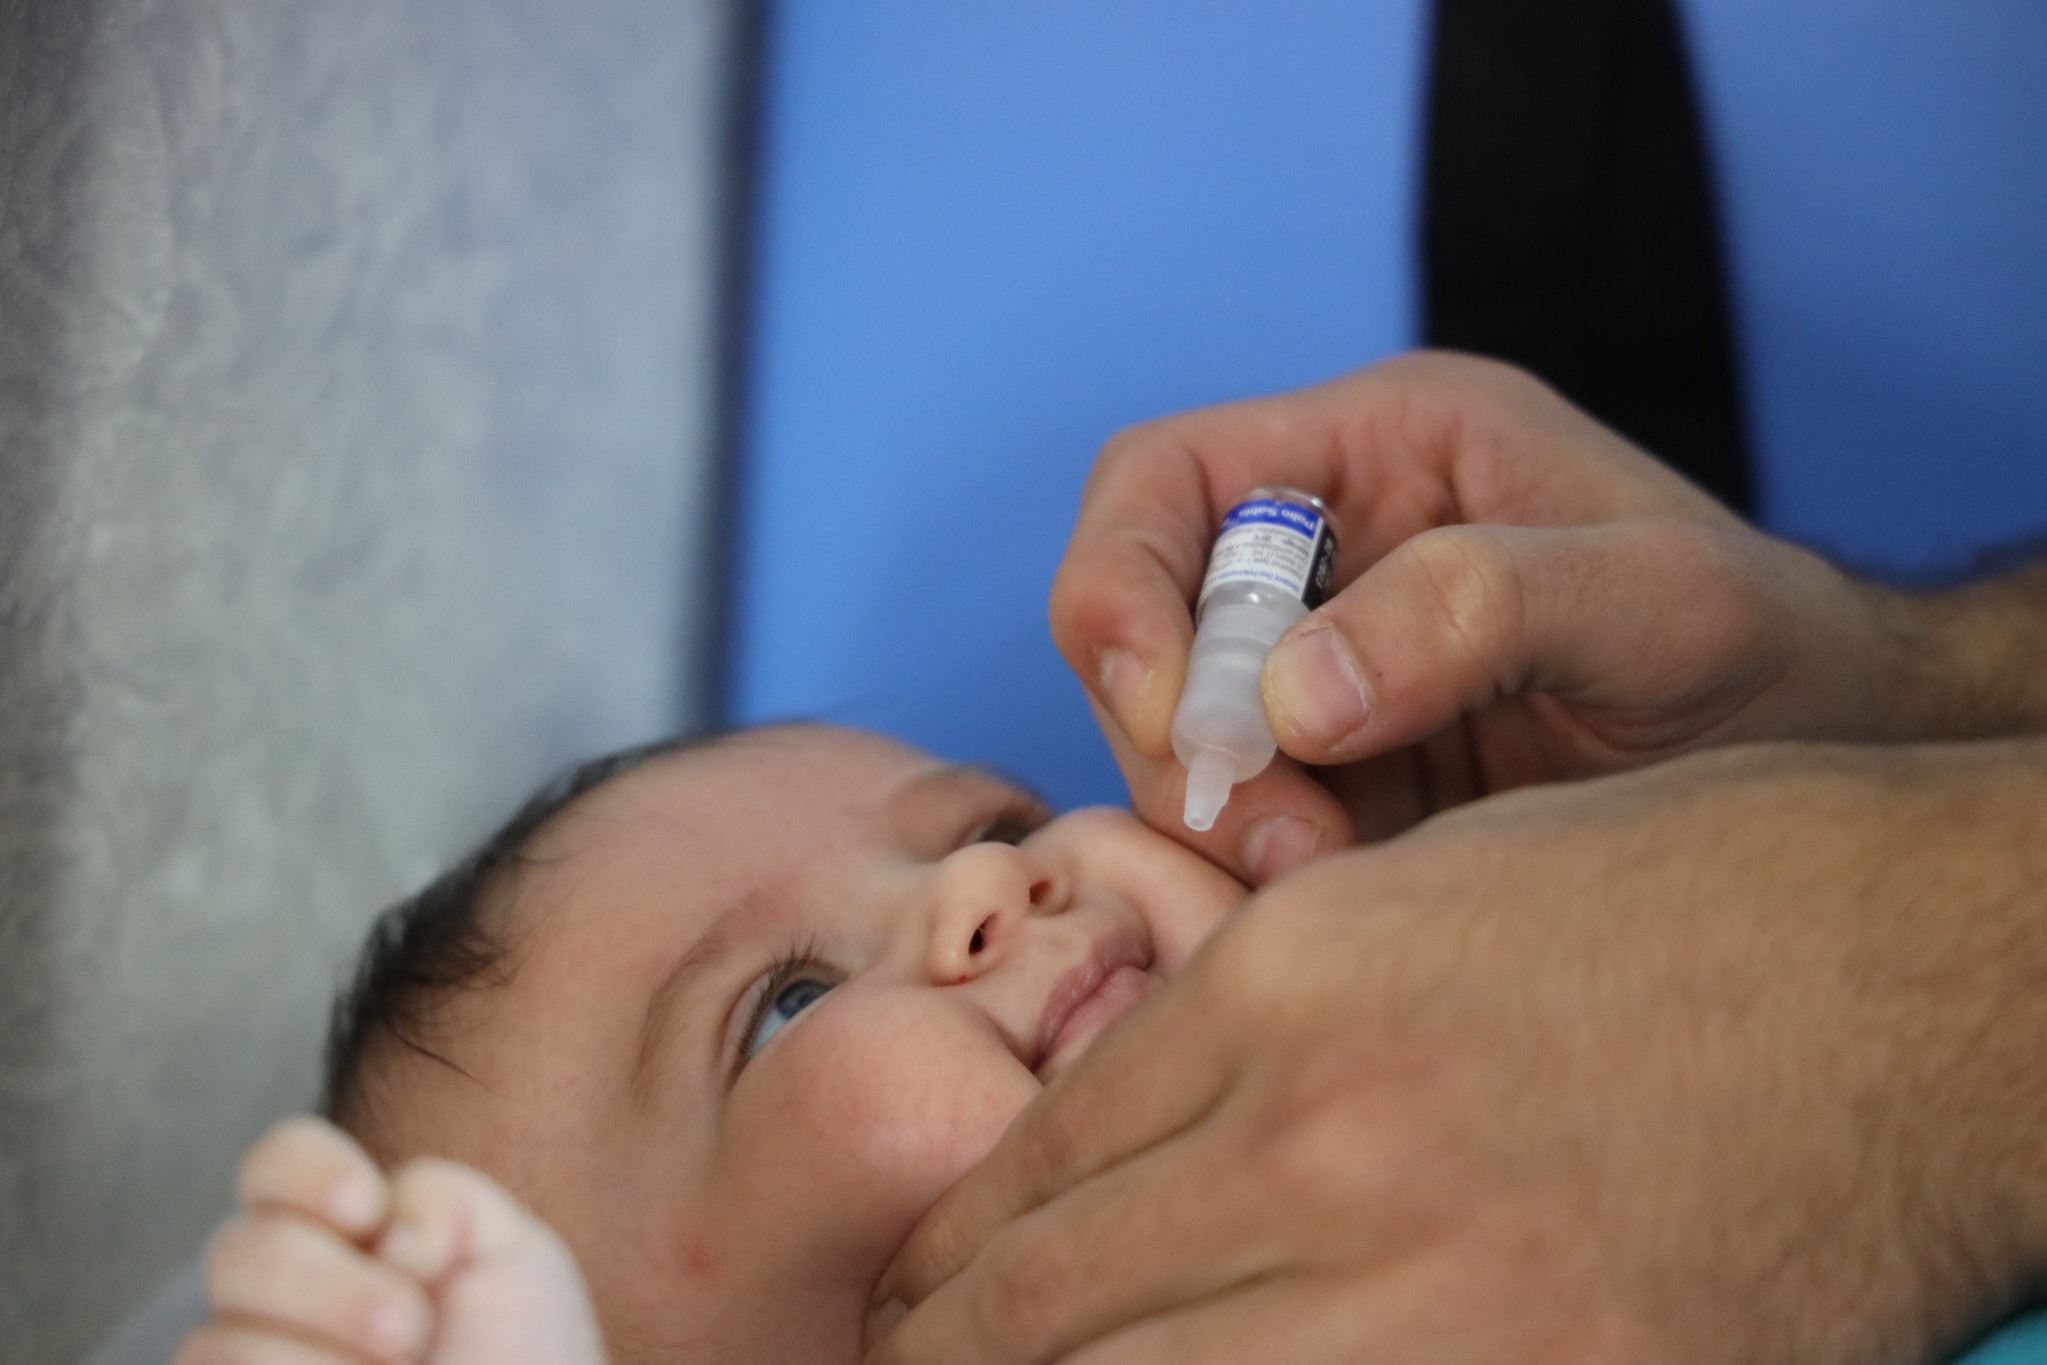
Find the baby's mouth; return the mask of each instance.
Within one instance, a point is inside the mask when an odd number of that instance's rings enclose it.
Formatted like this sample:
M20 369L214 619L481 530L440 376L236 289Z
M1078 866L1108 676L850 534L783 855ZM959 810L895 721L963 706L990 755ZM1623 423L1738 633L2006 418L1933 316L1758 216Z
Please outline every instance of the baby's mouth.
M1099 1035L1147 996L1158 983L1148 970L1152 956L1139 936L1130 932L1107 936L1096 944L1088 958L1062 975L1049 995L1040 1022L1034 1072L1047 1084L1076 1060Z

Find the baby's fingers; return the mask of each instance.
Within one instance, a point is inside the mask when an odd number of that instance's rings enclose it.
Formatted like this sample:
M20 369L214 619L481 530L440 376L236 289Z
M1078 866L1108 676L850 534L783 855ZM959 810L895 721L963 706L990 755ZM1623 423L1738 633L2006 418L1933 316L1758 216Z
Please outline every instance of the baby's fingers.
M330 1226L351 1240L364 1241L383 1223L388 1203L388 1186L373 1161L352 1138L324 1120L301 1116L280 1123L255 1143L242 1162L237 1189L243 1204L254 1211L272 1208L293 1211Z
M220 1327L252 1333L273 1332L351 1360L401 1361L415 1356L427 1341L432 1322L430 1305L421 1286L400 1271L375 1260L330 1231L289 1213L248 1216L229 1225L217 1238L207 1265L207 1287Z
M429 1283L470 1265L525 1256L537 1250L555 1251L558 1244L551 1231L491 1180L470 1167L445 1160L422 1158L410 1163L394 1177L391 1226L377 1245L378 1256Z
M548 1362L552 1365L600 1365L605 1358L601 1337L581 1278L570 1252L551 1229L478 1171L447 1161L423 1158L409 1164L393 1178L393 1223L376 1248L379 1256L431 1285L439 1315L436 1357L452 1362Z
M250 1327L208 1324L188 1334L170 1365L360 1365L361 1357L354 1353L343 1353L270 1331Z

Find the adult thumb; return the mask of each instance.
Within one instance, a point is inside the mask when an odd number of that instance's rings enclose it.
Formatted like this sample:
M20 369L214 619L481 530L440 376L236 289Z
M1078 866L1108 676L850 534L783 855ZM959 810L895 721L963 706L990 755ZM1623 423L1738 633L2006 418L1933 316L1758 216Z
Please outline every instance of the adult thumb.
M1765 609L1726 533L1685 520L1657 516L1560 529L1467 524L1434 529L1405 541L1286 635L1268 657L1261 680L1267 714L1283 750L1306 763L1342 763L1416 742L1494 700L1534 691L1625 711L1631 731L1652 745L1682 742L1738 701L1754 682L1747 667L1759 653Z

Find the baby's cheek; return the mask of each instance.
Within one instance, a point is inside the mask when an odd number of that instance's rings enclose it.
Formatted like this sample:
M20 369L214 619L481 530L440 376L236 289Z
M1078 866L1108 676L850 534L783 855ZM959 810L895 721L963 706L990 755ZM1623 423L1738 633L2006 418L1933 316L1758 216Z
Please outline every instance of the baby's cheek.
M1041 1087L990 1031L970 1026L963 1014L927 991L880 992L828 1002L779 1040L777 1055L762 1054L743 1117L760 1155L777 1170L775 1189L808 1191L794 1217L822 1266L858 1276L876 1274L918 1219L948 1186L991 1149L1009 1124Z

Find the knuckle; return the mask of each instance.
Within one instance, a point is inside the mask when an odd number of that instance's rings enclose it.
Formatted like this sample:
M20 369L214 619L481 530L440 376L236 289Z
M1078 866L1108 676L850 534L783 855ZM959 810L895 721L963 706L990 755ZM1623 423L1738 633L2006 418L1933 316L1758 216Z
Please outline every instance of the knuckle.
M1324 1057L1266 1093L1251 1120L1242 1158L1243 1185L1260 1207L1276 1211L1297 1225L1292 1235L1328 1251L1392 1225L1434 1222L1440 1212L1442 1145L1448 1138L1426 1087L1386 1084L1335 1059ZM1301 1221L1304 1210L1328 1216Z
M1681 595L1687 607L1675 624L1687 643L1682 653L1687 659L1744 660L1763 652L1769 640L1774 606L1767 584L1783 577L1756 563L1756 547L1715 528L1674 517L1645 518L1637 532L1647 542L1641 555L1665 593Z
M1678 518L1654 518L1651 529L1670 545L1686 576L1707 604L1746 618L1759 617L1765 604L1762 584L1770 577L1770 570L1756 562L1756 551L1766 543L1759 539L1731 536L1720 530Z
M974 1328L984 1339L984 1345L999 1356L1029 1355L1034 1357L1048 1344L1062 1314L1074 1300L1072 1278L1065 1263L1044 1245L998 1244L990 1247L988 1271L978 1280L969 1310Z
M239 1198L245 1203L254 1202L278 1183L279 1174L294 1165L305 1137L294 1125L286 1124L272 1129L259 1138L243 1155L238 1165L236 1187Z
M1553 385L1530 369L1498 358L1467 353L1456 356L1459 366L1448 375L1455 382L1471 391L1488 397L1504 411L1523 413L1553 411L1567 406L1567 402Z
M1155 419L1124 427L1115 432L1104 442L1097 455L1094 467L1095 477L1105 477L1122 466L1143 458L1157 445L1160 432L1159 420Z
M312 1197L350 1166L370 1164L351 1139L321 1119L301 1115L281 1122L262 1136L245 1154L238 1168L238 1193L246 1203L275 1198Z
M401 1171L394 1203L409 1217L452 1245L467 1245L472 1253L494 1256L532 1250L551 1254L554 1248L565 1247L552 1228L488 1175L467 1164L438 1158L418 1158Z
M1467 355L1462 357L1461 375L1475 384L1488 388L1503 399L1518 406L1531 404L1556 405L1562 401L1558 392L1553 386L1531 370L1493 357Z
M898 1255L890 1277L896 1296L909 1304L921 1303L968 1261L974 1249L960 1219L951 1215L942 1203L920 1226Z
M1495 537L1470 527L1444 527L1425 532L1406 542L1396 554L1404 555L1409 572L1417 579L1430 607L1441 645L1461 655L1469 666L1480 666L1496 653L1499 642L1511 643L1521 635L1525 602L1524 587L1515 560Z
M355 1271L322 1252L321 1232L287 1218L275 1216L240 1220L222 1232L207 1263L207 1292L215 1307L243 1311L284 1320L353 1324L366 1319L376 1275L367 1263Z
M1094 561L1098 557L1083 549L1069 550L1056 573L1047 603L1047 621L1055 644L1069 664L1084 676L1090 676L1093 648L1111 629L1114 603L1104 591L1103 578Z
M1361 1183L1364 1114L1325 1088L1314 1094L1297 1084L1270 1099L1261 1120L1257 1137L1250 1145L1250 1180L1253 1187L1269 1192L1274 1207L1293 1209L1331 1207L1352 1202Z
M1069 1185L1083 1166L1088 1147L1083 1117L1076 1106L1055 1100L1035 1110L1030 1131L1018 1150L1021 1177L1033 1203Z
M1132 478L1142 478L1144 468L1156 459L1162 446L1172 445L1163 423L1169 419L1154 419L1123 428L1112 434L1098 450L1084 484L1082 499L1084 507L1099 494Z
M1526 369L1495 358L1469 352L1424 349L1380 362L1384 366L1395 370L1405 382L1444 391L1464 399L1489 399L1509 408L1555 400L1555 391L1537 376Z
M1382 364L1389 369L1398 369L1418 378L1436 378L1440 380L1459 380L1491 373L1496 370L1512 372L1512 368L1499 361L1474 353L1443 349L1419 349L1392 357Z
M1739 561L1727 536L1716 530L1678 516L1643 517L1631 527L1644 543L1645 556L1661 561L1680 581L1699 586L1735 587L1740 583Z
M487 1175L470 1165L441 1158L425 1157L408 1162L394 1182L394 1199L401 1206L443 1217L459 1217L531 1221L518 1201Z

